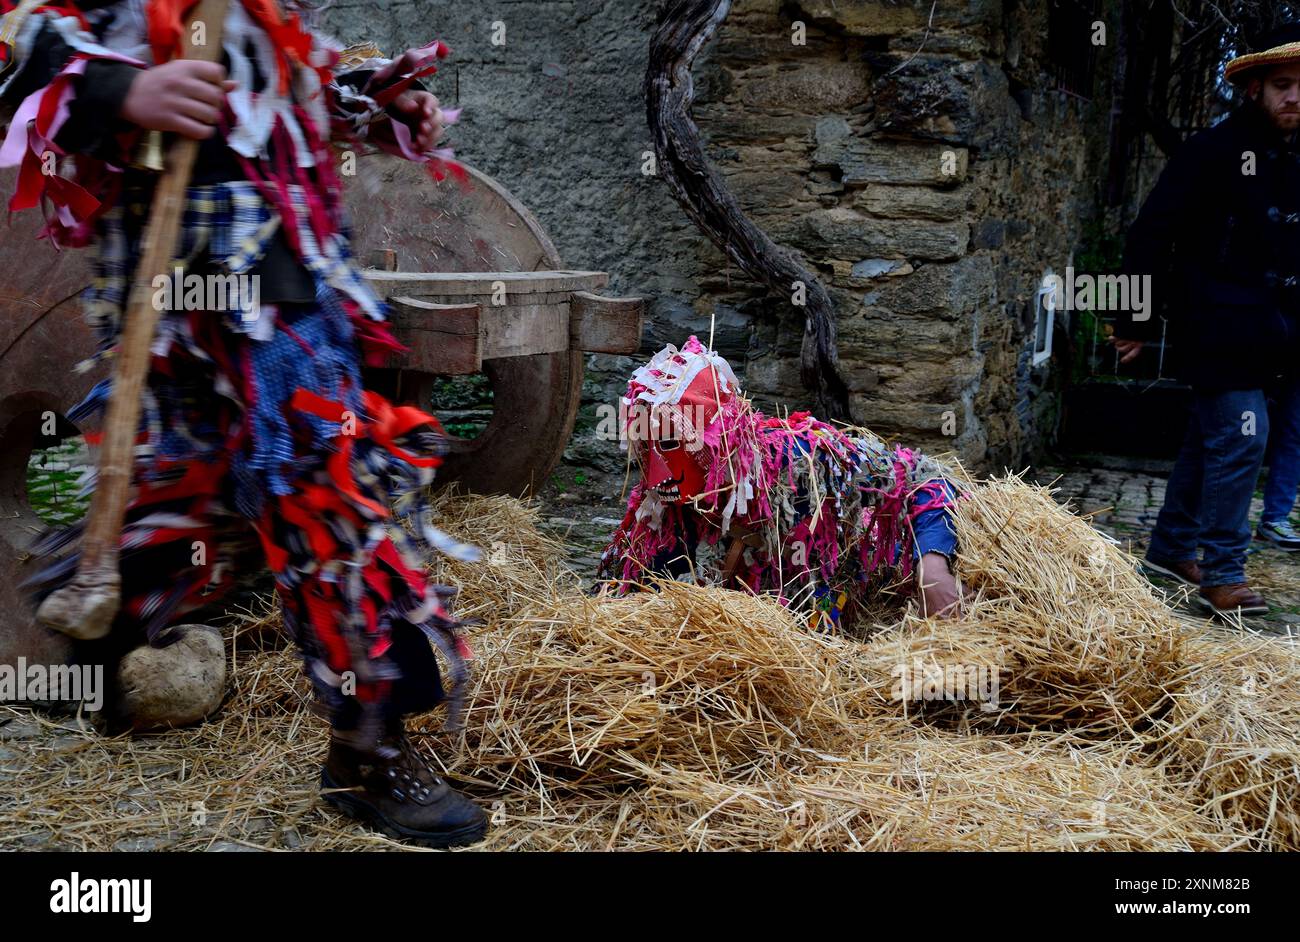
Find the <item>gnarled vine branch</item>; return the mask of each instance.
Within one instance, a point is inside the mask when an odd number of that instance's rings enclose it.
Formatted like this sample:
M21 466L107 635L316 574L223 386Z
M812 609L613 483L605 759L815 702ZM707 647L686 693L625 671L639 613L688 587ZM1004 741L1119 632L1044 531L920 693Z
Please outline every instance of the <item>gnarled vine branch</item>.
M690 114L695 94L690 70L699 51L729 14L731 0L667 0L660 13L650 46L645 88L648 124L653 136L658 169L676 199L698 227L750 277L789 298L797 282L805 285L805 328L801 351L801 374L805 386L817 396L818 407L826 418L848 419L847 388L839 370L834 309L830 296L816 278L800 264L792 252L777 245L744 214L721 177L707 161L698 128Z

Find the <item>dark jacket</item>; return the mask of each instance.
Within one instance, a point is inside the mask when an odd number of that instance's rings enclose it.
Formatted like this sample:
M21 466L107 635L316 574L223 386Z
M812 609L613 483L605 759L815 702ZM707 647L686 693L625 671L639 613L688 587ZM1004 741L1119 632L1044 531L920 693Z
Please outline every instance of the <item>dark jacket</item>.
M1129 314L1120 315L1115 334L1126 339L1160 340L1164 317L1180 378L1203 391L1261 388L1290 370L1300 348L1300 150L1277 130L1258 106L1248 101L1217 125L1193 136L1170 160L1127 235L1124 263L1125 273L1151 276L1155 315L1145 322L1134 322Z

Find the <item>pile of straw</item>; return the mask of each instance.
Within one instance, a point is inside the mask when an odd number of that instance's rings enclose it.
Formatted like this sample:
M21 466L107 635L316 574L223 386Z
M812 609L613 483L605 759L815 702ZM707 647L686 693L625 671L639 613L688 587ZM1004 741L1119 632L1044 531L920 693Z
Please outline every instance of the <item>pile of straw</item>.
M765 752L748 766L723 775L674 765L670 758L628 764L624 786L570 786L479 795L497 816L492 846L535 849L762 850L1211 850L1232 847L1233 836L1198 811L1186 795L1134 750L1039 734L1007 736L961 736L901 722L881 721L847 756Z
M164 733L106 737L74 718L58 718L16 708L0 708L0 738L13 735L14 726L40 727L37 734L0 742L10 753L0 765L0 777L13 779L0 788L0 846L9 849L73 850L348 849L383 846L387 843L349 826L325 809L318 796L319 769L327 746L321 721L308 711L309 691L296 656L286 649L249 653L234 648L229 694L221 711L203 725Z
M1158 745L1161 753L1175 765L1177 774L1191 782L1207 812L1220 820L1224 827L1249 836L1249 845L1260 849L1300 850L1300 648L1293 639L1222 635L1197 640L1187 645L1186 658L1194 673L1190 684L1172 696L1173 707L1159 725Z
M480 662L463 739L437 738L437 753L451 759L450 771L496 812L498 840L514 847L757 848L996 848L1203 849L1229 847L1234 839L1223 823L1199 814L1190 789L1169 779L1142 751L1130 730L1122 743L1089 741L1078 733L1130 728L1162 703L1160 687L1180 677L1178 630L1122 553L1057 506L1045 492L1010 480L979 490L963 508L964 568L984 595L959 622L908 620L867 642L806 631L797 616L765 599L674 583L626 599L583 598L537 586L534 600L512 608L508 599L494 628L479 635ZM1080 727L1058 734L993 735L936 729L896 696L897 665L915 660L1001 666L1006 704L992 719L1016 727L1051 724ZM1050 562L1016 575L996 559L999 540L1032 562L1022 543L1047 537L1074 553L1091 551L1088 573L1071 575L1069 596L1050 599L1046 628L1032 616L1054 574ZM465 597L491 590L471 568ZM1085 597L1101 612L1079 625L1079 606ZM1028 515L1031 525L1008 536L1005 520ZM1030 585L1029 603L1017 603L1015 585ZM987 721L989 714L969 706L963 715ZM1123 647L1130 641L1148 657L1134 657Z
M1002 719L1024 726L1080 729L1097 724L1116 734L1145 725L1164 704L1166 691L1184 682L1181 651L1183 637L1179 621L1158 598L1129 555L1079 517L1058 506L1047 489L1010 477L975 486L959 506L956 522L960 550L959 575L992 603L978 606L972 617L921 632L918 643L929 647L958 633L985 649L1001 646L1008 673L1003 696L1016 704Z
M562 565L567 547L541 531L539 507L504 496L467 495L454 485L438 491L431 503L432 512L441 529L481 550L481 560L465 563L441 555L434 558L430 575L436 581L466 590L455 601L455 614L465 620L483 619L494 624L529 605L554 595L577 592L578 579Z
M1205 818L1159 771L1147 766L1138 751L1043 734L1007 736L956 735L904 722L879 722L861 730L868 735L845 754L781 774L753 774L737 782L667 767L644 768L657 814L643 814L644 825L656 829L659 848L679 847L683 835L693 835L699 847L763 849L846 850L1203 850L1227 848L1231 840L1218 824Z
M1296 651L1273 642L1188 642L1124 554L1037 489L1013 479L981 485L961 507L962 576L980 595L961 619L944 623L908 616L863 640L806 630L800 617L764 598L676 583L621 599L583 596L561 564L564 548L538 532L538 509L507 499L440 495L439 525L485 550L482 563L438 562L433 577L462 588L456 612L479 622L469 637L477 653L463 731L442 733L438 713L415 723L418 739L493 816L487 849L1206 849L1297 845ZM246 615L231 636L232 690L218 718L195 729L109 740L77 729L47 730L0 763L23 787L0 789L0 846L197 849L219 847L338 849L400 846L331 813L316 796L326 730L308 709L309 690L270 605ZM918 659L929 665L998 667L1002 693L993 712L967 702L936 709L897 697L897 669ZM1255 700L1245 699L1239 677L1244 665L1256 672ZM21 711L0 709L0 739L8 716L50 725Z
M1014 476L974 485L956 509L960 580L978 593L963 619L935 621L909 618L874 642L883 664L975 665L1000 666L1002 709L995 715L997 725L1010 728L1090 730L1109 736L1144 727L1165 704L1165 692L1184 683L1179 620L1159 601L1128 555L1083 520L1060 507L1046 488L1028 485ZM993 717L966 712L966 718L987 721Z
M554 777L577 780L624 773L605 770L669 756L691 755L692 767L721 771L749 762L758 751L825 737L824 729L843 725L841 693L832 677L837 649L846 643L805 633L790 613L764 599L670 582L662 591L617 599L551 598L482 637L481 668L468 708L466 754L476 776L504 788L543 783Z

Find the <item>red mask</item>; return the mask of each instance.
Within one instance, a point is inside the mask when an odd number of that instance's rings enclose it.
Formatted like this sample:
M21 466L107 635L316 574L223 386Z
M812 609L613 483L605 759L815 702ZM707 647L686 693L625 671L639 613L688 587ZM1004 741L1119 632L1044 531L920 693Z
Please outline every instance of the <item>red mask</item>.
M684 503L703 493L706 485L706 470L712 458L712 450L701 441L701 435L716 418L720 405L730 400L731 394L721 389L712 367L699 373L675 402L655 406L649 418L648 441L642 452L643 481L664 503Z
M685 443L678 439L662 439L650 442L644 473L644 479L648 487L653 488L664 503L675 503L687 501L703 492L706 478L705 472L693 455L686 450Z

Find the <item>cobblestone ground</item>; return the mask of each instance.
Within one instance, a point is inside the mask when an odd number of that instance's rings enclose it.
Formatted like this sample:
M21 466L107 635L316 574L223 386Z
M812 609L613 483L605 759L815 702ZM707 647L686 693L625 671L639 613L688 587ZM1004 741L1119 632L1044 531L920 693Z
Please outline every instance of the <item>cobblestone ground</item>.
M541 529L561 541L567 548L567 564L582 578L584 585L592 584L600 555L625 512L624 476L620 474L606 474L562 468L541 495L543 510Z
M1139 557L1143 555L1165 495L1166 478L1148 472L1120 467L1046 466L1033 470L1028 477L1038 483L1053 488L1057 499L1081 515L1087 515L1096 528L1117 538L1127 550ZM1271 609L1266 616L1244 619L1245 626L1258 630L1280 633L1300 631L1300 554L1286 553L1269 544L1257 540L1252 542L1247 561L1247 578L1268 600ZM1164 591L1170 603L1181 612L1192 617L1203 617L1203 610L1184 596L1181 585L1174 580L1155 578L1152 583ZM1251 508L1251 522L1257 523L1262 507L1261 494L1257 492Z

